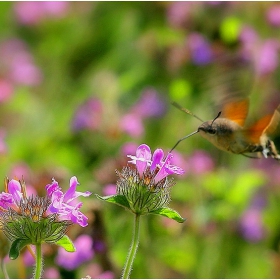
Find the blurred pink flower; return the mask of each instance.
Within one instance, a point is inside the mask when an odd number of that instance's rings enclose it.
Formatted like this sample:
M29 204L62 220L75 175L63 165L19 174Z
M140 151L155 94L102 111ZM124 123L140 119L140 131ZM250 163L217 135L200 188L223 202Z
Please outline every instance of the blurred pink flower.
M114 279L115 277L113 272L111 271L104 271L104 272L98 275L97 279Z
M95 98L91 98L87 100L77 109L72 122L72 128L75 132L76 131L84 129L96 130L97 129L101 126L102 116L103 107L101 102L99 99Z
M266 176L268 180L268 185L273 185L278 186L280 182L280 176L279 167L279 163L275 161L275 160L271 158L265 159L266 158L262 158L255 161L254 160L252 164L254 168L257 168L263 171Z
M253 28L246 26L242 31L240 35L240 40L242 44L241 52L245 59L249 60L253 63L255 70L258 75L263 75L268 74L276 70L279 63L278 58L278 54L280 47L280 42L275 39L268 39L262 42L258 35Z
M264 238L265 230L264 225L262 219L262 211L266 204L266 201L264 197L260 195L256 195L253 199L250 206L249 207L243 214L240 221L240 226L241 232L244 238L249 241L252 242L257 242Z
M130 142L128 142L124 144L121 149L122 154L126 157L128 154L131 154L137 149L138 145L134 143Z
M60 275L58 270L56 269L58 268L52 267L44 269L43 274L43 278L46 279L60 279Z
M40 84L42 80L42 74L38 67L34 63L33 57L28 50L24 42L18 39L11 39L1 43L0 48L0 62L1 68L4 73L2 74L6 75L6 78L17 85L21 85L34 86Z
M167 10L167 19L170 25L175 28L181 28L185 26L188 21L191 15L191 9L192 3L188 1L189 2L183 1L176 1L169 3Z
M253 56L253 51L255 47L258 43L259 39L259 37L255 29L249 26L247 26L245 25L242 29L239 36L240 41L242 46L241 53L244 59L248 60L252 60L254 55Z
M121 118L120 124L120 128L125 132L131 136L134 137L139 137L143 134L144 130L142 119L139 115L131 113L128 113Z
M195 174L200 174L211 171L214 169L214 162L211 156L206 152L201 150L196 150L192 155L189 160L190 171L194 173Z
M255 64L256 72L259 74L266 74L274 71L277 67L279 62L278 61L278 56L279 44L280 43L275 40L271 39L270 40L266 40L260 47L257 54Z
M22 178L26 178L30 177L31 174L29 166L25 163L24 162L20 162L15 164L14 165L11 169L9 173L9 178L17 178L21 179Z
M75 269L85 262L90 260L93 258L94 254L92 247L93 246L93 242L90 236L88 235L80 235L74 242L74 244L76 248L76 252L71 253L60 247L56 259L57 264L68 270L73 270Z
M17 59L12 61L10 65L10 76L11 80L17 84L31 86L40 84L42 80L42 76L40 71L34 64L31 55L26 53L21 55L17 57Z
M253 209L248 209L243 215L241 219L241 229L243 237L249 241L254 242L260 241L264 236L264 231L261 212L259 209Z
M275 4L268 8L266 15L266 17L268 21L272 26L279 27L280 25L280 6L279 4Z
M132 108L131 111L136 114L143 118L154 117L160 117L166 113L167 107L165 102L160 94L153 88L148 88L144 90L143 91L139 100Z
M106 184L108 185L104 186L103 191L103 195L107 196L111 195L115 195L116 193L116 185L114 184Z
M34 258L28 250L25 250L23 254L23 257L24 265L29 267L34 265L35 264L35 260ZM35 246L31 245L33 251L35 251Z
M32 1L23 1L21 2L16 2L14 5L14 10L17 21L21 24L26 25L34 25L38 24L41 20L54 17L58 18L62 17L66 14L69 3L66 1L38 1L40 2Z
M10 82L6 81L8 80L0 79L0 103L3 102L7 101L12 95L14 90L13 86Z

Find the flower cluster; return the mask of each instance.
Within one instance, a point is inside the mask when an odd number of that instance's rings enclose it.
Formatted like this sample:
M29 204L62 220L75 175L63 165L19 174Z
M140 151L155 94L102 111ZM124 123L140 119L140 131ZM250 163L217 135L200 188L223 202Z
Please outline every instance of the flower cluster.
M135 156L129 155L127 156L132 160L128 162L136 165L136 169L133 169L128 166L123 169L121 173L117 172L119 179L117 182L117 193L126 197L132 211L136 213L146 214L146 213L151 212L166 206L170 200L170 187L175 184L172 179L168 180L167 175L176 174L180 175L185 172L180 168L170 164L172 155L169 153L164 160L164 153L162 149L156 149L152 156L150 148L146 144L142 144L137 148Z
M128 209L138 215L142 215L150 213L162 215L171 218L180 222L184 221L177 212L166 207L170 200L170 188L174 183L173 179L169 179L168 176L172 174L176 174L180 175L184 173L183 169L171 164L172 154L168 153L165 159L163 149L156 149L152 155L150 148L145 144L141 144L136 150L136 156L130 155L127 156L132 159L128 162L134 164L137 168L133 168L129 166L124 167L121 172L116 171L119 178L117 182L117 194L115 195L104 197L96 196L100 199L113 203L118 204Z
M180 175L184 173L183 169L177 166L171 165L172 154L168 153L167 157L164 160L164 153L162 149L156 149L152 156L150 148L146 144L142 144L137 148L136 152L136 156L128 155L132 160L128 162L135 164L140 178L142 178L144 173L148 170L153 174L153 179L155 184L156 184L163 179L172 174L176 174Z
M59 241L64 235L68 228L72 223L76 223L84 227L87 225L87 217L79 211L83 203L78 202L74 203L74 201L79 195L90 196L90 192L81 193L76 191L78 183L76 176L70 179L70 187L64 194L58 184L55 180L50 184L46 186L48 196L43 197L35 196L34 195L27 197L25 185L23 181L11 180L6 179L5 192L0 193L0 228L7 237L13 242L19 244L16 246L22 248L29 244L39 244L44 242L51 243Z

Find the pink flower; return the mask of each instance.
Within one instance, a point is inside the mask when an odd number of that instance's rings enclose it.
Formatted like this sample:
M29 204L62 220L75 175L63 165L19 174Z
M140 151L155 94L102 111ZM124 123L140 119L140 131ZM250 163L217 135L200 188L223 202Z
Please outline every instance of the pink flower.
M78 183L77 179L74 175L70 180L70 186L68 190L64 193L62 191L57 182L53 179L53 183L46 186L47 193L51 198L51 204L48 210L52 213L58 213L61 220L70 220L74 223L76 223L83 227L88 226L87 220L89 219L82 213L78 210L81 208L82 204L81 202L75 203L74 201L77 197L82 196L86 197L92 194L89 192L77 192L76 190Z
M184 173L183 169L171 164L172 153L171 155L170 152L164 160L164 153L162 149L156 149L152 156L149 146L144 143L137 148L136 152L136 156L128 155L132 160L128 162L136 165L140 178L148 167L150 167L150 170L155 173L154 179L156 183L168 176L172 174L176 174L180 175Z
M105 196L114 195L116 194L116 185L114 184L109 184L105 186L104 185L103 192L103 193Z
M19 23L23 24L24 25L36 25L42 20L46 18L56 17L60 17L64 16L67 10L68 4L67 2L59 1L43 1L39 2L33 1L21 1L23 2L19 2L15 3L14 9L16 17Z
M23 196L23 195L21 191L21 186L19 182L15 180L10 180L8 184L8 193L4 192L3 191L0 195L0 206L5 209L9 209L8 208L13 206L17 207L17 202L18 204Z
M144 130L143 126L142 119L138 114L130 113L128 113L122 117L120 124L121 129L125 132L133 137L138 137L142 135Z
M268 21L272 26L279 27L280 25L280 5L278 4L274 4L276 5L272 5L268 10L266 16Z

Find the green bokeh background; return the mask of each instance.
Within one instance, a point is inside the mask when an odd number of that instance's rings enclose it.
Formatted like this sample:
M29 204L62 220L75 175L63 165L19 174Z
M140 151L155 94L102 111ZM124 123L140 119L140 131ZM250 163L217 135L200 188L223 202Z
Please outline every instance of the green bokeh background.
M238 67L230 67L228 72L223 73L218 59L211 64L197 65L192 61L190 52L186 46L189 36L195 32L203 35L209 42L210 47L222 55L233 56L240 54L241 44L239 37L243 26L250 26L258 33L260 43L271 38L279 43L280 36L279 27L272 26L267 19L267 11L276 3L268 2L226 2L220 3L192 2L188 14L181 16L181 24L177 25L168 16L175 2L68 2L66 14L60 17L47 17L29 26L19 22L15 14L15 2L0 2L0 41L15 38L24 41L43 76L42 82L36 86L15 85L13 94L8 100L0 103L0 127L6 131L5 141L8 149L1 157L0 177L5 178L16 165L23 164L28 167L29 175L24 178L27 183L35 187L40 194L44 194L44 187L54 176L65 190L71 176L76 175L80 183L79 190L102 194L105 184L116 182L115 169L121 169L126 163L121 151L125 143L148 144L152 150L160 147L168 151L178 139L198 129L199 121L179 111L169 104L176 101L205 120L214 118L217 113L217 99L224 94L229 95L218 87L223 75L238 74L241 80L245 77ZM214 168L199 174L192 170L183 178L176 177L176 183L171 192L172 201L170 206L188 220L182 225L157 216L143 216L139 248L131 278L278 278L280 274L279 242L280 238L280 191L279 163L269 160L260 160L267 168L257 168L259 161L220 151L197 134L179 145L176 150L191 164L190 158L198 150L205 151L214 161ZM125 260L132 233L133 216L119 207L98 201L93 197L84 200L83 212L90 216L90 225L83 229L75 227L68 233L73 239L83 233L93 235L99 230L107 245L106 254L95 254L94 258L74 271L68 272L55 264L56 248L46 248L45 269L52 267L59 269L61 278L80 278L90 274L90 265L95 264L101 272L109 270L118 278ZM167 112L159 118L145 118L144 123L144 133L135 138L120 129L120 120L140 98L146 88L154 88L166 102ZM279 100L279 67L269 73L257 76L251 68L253 79L239 89L246 95L250 93L250 115L252 119L260 117L265 113L266 105ZM99 129L74 132L71 128L75 112L89 97L96 97L102 102L103 112ZM245 239L240 226L240 221L256 196L261 196L266 202L258 214L263 231L262 238L256 241ZM7 268L12 278L31 277L32 267L24 267L22 258L15 261L7 261ZM180 20L180 8L177 8L176 19ZM280 142L276 135L275 143L280 150ZM6 74L1 70L2 79Z

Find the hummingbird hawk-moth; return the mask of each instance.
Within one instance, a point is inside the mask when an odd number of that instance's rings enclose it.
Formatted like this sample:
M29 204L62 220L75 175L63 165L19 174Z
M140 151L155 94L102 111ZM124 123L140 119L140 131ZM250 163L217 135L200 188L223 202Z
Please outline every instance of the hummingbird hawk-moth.
M176 107L200 120L202 123L196 131L180 139L174 146L171 151L183 140L199 132L199 134L221 150L236 154L241 154L245 156L251 153L261 154L266 158L271 157L277 160L280 160L280 156L278 153L274 143L268 136L276 132L280 119L280 104L272 115L265 116L259 120L254 124L250 126L245 126L245 122L248 114L249 102L248 98L242 100L231 102L225 105L214 120L204 122L198 117L188 110L183 108L175 102L171 103Z

